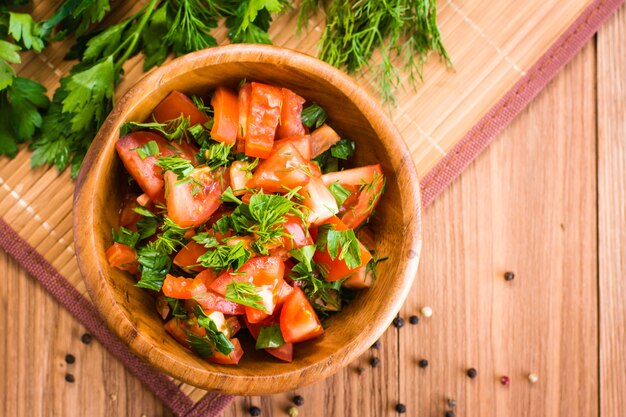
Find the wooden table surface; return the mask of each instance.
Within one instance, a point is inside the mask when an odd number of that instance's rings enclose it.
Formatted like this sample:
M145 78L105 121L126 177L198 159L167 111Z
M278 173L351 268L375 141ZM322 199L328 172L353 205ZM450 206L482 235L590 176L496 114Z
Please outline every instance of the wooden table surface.
M392 328L383 336L381 349L370 351L351 367L324 382L299 390L306 401L298 416L392 416L397 402L405 403L409 416L444 416L448 397L456 400L456 416L622 416L626 407L624 392L626 385L626 249L620 243L626 238L626 12L623 7L575 59L424 214L424 244L419 273L401 314L408 322L400 331ZM0 310L3 335L0 344L0 416L169 416L159 401L96 342L84 346L79 340L84 329L11 259L0 252ZM239 398L223 415L246 416L249 405L260 405L264 416L286 416L293 392L267 397ZM407 319L426 305L433 307L434 315L414 326ZM472 380L464 374L469 367L477 368L478 376ZM68 352L76 356L76 363L68 366L63 359ZM515 272L515 279L507 283L502 276L508 270ZM76 376L73 385L63 380L67 371ZM380 367L370 368L370 358L380 357ZM535 385L528 382L529 372L539 377ZM507 387L499 382L504 374L511 379ZM428 359L429 367L419 368L419 360ZM361 376L356 371L358 365L366 369Z

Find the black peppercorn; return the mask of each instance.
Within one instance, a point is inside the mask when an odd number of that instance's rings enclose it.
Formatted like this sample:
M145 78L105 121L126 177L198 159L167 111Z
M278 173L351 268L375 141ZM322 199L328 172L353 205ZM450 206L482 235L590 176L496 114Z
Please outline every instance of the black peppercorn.
M396 317L395 319L394 317L393 324L398 329L404 326L404 319L400 317Z
M377 357L372 357L370 361L370 364L372 368L376 368L380 363L380 359Z
M467 373L467 376L471 378L475 378L477 375L477 370L474 368L469 368L466 373Z
M504 273L504 279L507 281L511 281L515 278L515 274L513 272L509 271L508 271Z
M365 370L366 369L361 366L360 366L356 368L357 373L360 375L364 373Z
M75 362L75 358L74 355L70 354L66 354L65 359L66 363L71 364L73 364Z
M455 417L455 413L453 411L449 410L447 412L446 410L445 417Z
M381 346L381 342L378 340L370 347L374 349L379 349Z
M421 359L418 363L418 364L420 368L424 368L428 367L429 363L428 360L424 359Z
M300 395L296 395L293 397L293 401L296 406L302 406L304 403L304 398Z
M70 383L74 383L75 382L75 378L73 374L69 374L69 373L65 375L65 380Z
M81 338L82 343L86 344L90 344L92 340L92 336L88 333L86 333L82 335Z
M406 406L403 404L402 403L398 403L397 405L396 403L395 409L398 413L402 414L406 413Z
M409 318L409 323L413 325L415 325L419 323L419 317L416 315L411 315Z
M261 410L259 407L255 406L251 406L248 411L251 416L256 417L260 416L261 412Z

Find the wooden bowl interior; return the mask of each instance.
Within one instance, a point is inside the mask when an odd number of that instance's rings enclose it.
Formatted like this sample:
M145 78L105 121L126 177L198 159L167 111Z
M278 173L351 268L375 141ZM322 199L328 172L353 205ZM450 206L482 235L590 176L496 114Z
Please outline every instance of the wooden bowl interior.
M161 78L148 89L136 87L117 106L98 138L98 150L89 153L88 161L91 165L81 174L79 199L89 197L92 213L77 213L79 227L93 228L93 248L79 251L79 259L92 298L104 293L113 300L109 308L122 310L124 316L104 313L110 326L140 354L178 379L223 392L256 394L291 389L326 376L362 352L378 338L400 306L408 289L406 273L415 270L419 253L420 236L406 236L406 232L419 234L419 204L400 190L417 185L404 183L412 179L403 174L403 178L396 177L399 166L404 167L409 159L387 142L379 139L379 133L342 87L321 76L299 70L287 61L253 62L205 62L200 66L186 70L178 69ZM355 140L357 147L354 164L358 166L380 162L387 177L387 189L379 205L372 225L375 235L377 253L390 259L379 265L378 281L372 288L359 292L354 301L341 312L331 317L325 334L320 339L296 345L293 363L280 362L262 351L256 351L248 334L238 334L246 352L238 367L214 365L186 350L164 331L162 318L156 312L153 296L146 290L136 287L136 280L128 274L108 266L105 251L111 243L111 228L118 228L118 209L128 179L114 148L122 122L146 119L157 104L172 90L208 97L212 89L219 85L235 86L243 79L288 87L311 102L316 102L327 110L329 122L343 137ZM80 258L95 257L96 271L87 271ZM122 326L124 320L129 321L133 326ZM418 222L414 224L407 226L407 221Z

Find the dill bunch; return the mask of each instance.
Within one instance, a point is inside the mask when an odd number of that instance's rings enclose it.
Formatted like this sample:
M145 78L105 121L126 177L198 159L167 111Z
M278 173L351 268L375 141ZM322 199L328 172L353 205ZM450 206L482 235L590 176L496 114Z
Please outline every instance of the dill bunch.
M432 50L447 64L452 65L444 46L436 20L436 0L327 0L303 0L300 9L299 22L302 27L310 14L322 7L326 13L325 29L321 38L319 58L336 67L344 68L351 73L362 73L369 68L373 83L378 87L382 99L387 103L395 105L395 92L401 84L401 69L407 73L410 84L415 88L418 80L422 80L424 66ZM372 60L375 51L380 51L380 62L373 65Z

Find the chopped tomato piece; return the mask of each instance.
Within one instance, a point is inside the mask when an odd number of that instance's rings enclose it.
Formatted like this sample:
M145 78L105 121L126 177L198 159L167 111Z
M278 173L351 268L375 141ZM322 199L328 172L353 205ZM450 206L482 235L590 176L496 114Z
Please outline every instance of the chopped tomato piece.
M199 264L197 259L202 255L207 252L207 249L202 245L192 240L180 250L174 258L173 261L174 264L184 269L191 271L195 271L200 272L207 268L205 268Z
M196 168L191 175L193 181L188 181L180 183L175 173L171 171L166 172L165 179L167 186L167 191L166 196L168 216L181 227L196 227L208 220L221 204L220 196L227 187L227 183L224 179L224 171L221 167L212 173L208 167Z
M228 365L237 365L242 357L244 352L238 339L237 338L233 338L229 341L234 345L234 349L229 355L225 355L220 352L214 350L213 355L206 358L211 362L219 364Z
M234 316L227 317L226 322L227 327L230 329L230 333L231 337L235 335L239 330L241 330L242 326L239 320L236 316L232 315Z
M330 127L326 124L324 124L311 133L312 159L318 156L327 150L332 146L337 143L340 139L339 135Z
M343 186L354 189L350 199L344 202L344 213L340 217L349 229L353 229L357 227L361 224L371 215L379 201L383 191L385 183L385 179L379 164L330 173L323 175L322 179L327 186L336 181Z
M203 125L209 121L209 119L203 112L199 110L190 98L186 95L178 91L172 91L153 111L153 115L155 120L160 123L164 123L179 118L181 115L190 119L190 127L200 123Z
M184 322L176 318L172 318L171 320L167 321L164 325L165 330L179 343L188 349L191 349L191 346L188 341L189 337L187 333L187 326L185 326Z
M136 223L141 220L142 216L134 211L134 208L140 206L137 202L137 196L133 194L129 194L125 197L119 212L119 225L128 229L135 231L137 231Z
M321 335L324 331L320 321L303 291L299 287L294 287L291 293L285 301L281 311L280 320L280 327L285 342L290 343L295 343L305 341Z
M226 272L221 275L210 285L210 289L218 294L225 296L227 285L233 281L240 282L252 282L256 287L268 286L273 292L280 288L284 273L284 263L279 257L265 256L260 256L248 260L236 273Z
M251 90L250 104L246 122L247 124L247 129L245 137L245 153L249 156L263 158L267 158L271 152L277 127L280 119L282 102L282 93L280 89L276 87L253 82Z
M247 168L248 168L250 164L246 162L242 161L234 161L229 169L230 177L230 184L233 191L233 194L237 196L245 194L247 187L251 186L252 175Z
M305 226L298 217L291 215L286 215L287 221L284 225L285 232L287 233L287 236L282 236L281 239L283 247L288 251L294 249L313 244L313 241Z
M216 140L228 144L234 144L236 140L239 121L239 105L237 95L226 88L222 87L218 87L212 96L211 103L214 109L214 123L211 132L211 137Z
M310 161L312 155L311 146L311 139L309 135L301 135L299 136L293 136L278 140L274 142L273 150L276 151L281 148L284 144L291 143L295 147L303 158Z
M202 280L198 278L191 278L177 277L167 274L162 287L162 291L165 296L168 297L180 299L192 299L197 296L207 293L207 289Z
M284 302L291 293L293 289L294 288L285 281L284 280L278 292L277 296L277 300L276 304L277 308L283 305Z
M149 196L145 193L144 193L139 196L136 199L137 204L143 207L145 207L149 205L150 201L151 201Z
M209 291L207 291L194 297L197 303L206 310L213 310L221 312L225 314L240 315L245 314L244 306L238 304L226 299L222 296Z
M133 177L144 192L149 195L153 202L164 202L164 182L161 168L156 165L157 158L161 156L172 156L178 153L177 149L171 147L164 138L154 133L142 131L138 131L125 135L116 142L116 150L126 169ZM159 151L159 155L149 155L142 159L137 150L143 147L153 141L156 143ZM181 157L185 157L184 153Z
M373 274L371 270L369 271L367 270L367 266L362 266L355 272L351 275L344 281L343 280L342 286L352 289L361 289L366 288L371 286L373 282Z
M247 134L247 119L250 108L251 91L252 89L251 83L245 83L239 88L238 103L238 114L239 120L237 134L237 153L242 153L245 149L245 138ZM243 146L239 145L243 143Z
M280 139L305 134L305 129L301 120L301 115L305 99L296 94L292 91L282 87L282 104L280 122L276 131L276 138Z
M113 243L112 246L107 249L106 254L110 266L122 270L135 274L138 270L138 266L139 266L136 255L135 250L127 245L118 243Z
M270 317L273 313L276 305L278 289L274 291L267 286L261 286L256 289L257 293L262 299L258 302L267 310L263 310L248 306L245 306L246 319L252 323L258 323Z
M338 213L339 209L335 198L325 185L323 181L318 177L312 177L310 180L298 193L304 197L302 204L310 209L309 210L307 221L309 224L318 225L323 223Z
M274 153L257 167L254 176L254 184L266 192L281 192L285 193L296 187L305 185L309 182L311 175L308 163L291 143L287 143Z
M348 277L355 272L361 267L365 266L371 260L372 256L366 247L359 241L361 264L353 268L349 268L344 260L340 259L341 249L335 259L332 259L330 255L327 251L317 251L312 258L319 264L324 265L328 273L324 280L329 282L336 281ZM342 221L336 217L332 217L325 223L328 224L334 225L335 230L343 231L348 229Z

